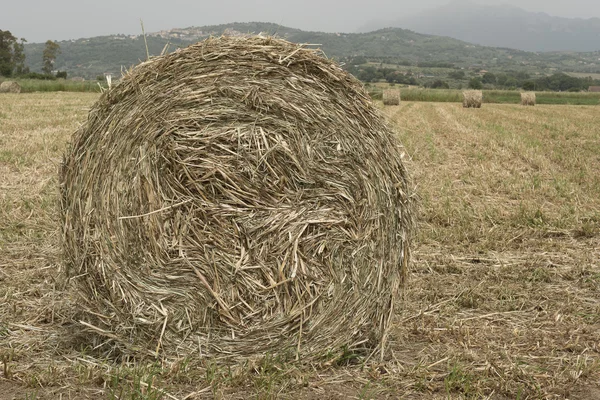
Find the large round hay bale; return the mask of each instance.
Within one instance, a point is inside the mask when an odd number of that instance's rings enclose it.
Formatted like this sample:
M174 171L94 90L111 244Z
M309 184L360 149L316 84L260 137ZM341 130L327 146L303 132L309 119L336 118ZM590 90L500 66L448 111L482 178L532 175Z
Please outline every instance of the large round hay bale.
M21 91L21 87L17 82L13 81L5 81L0 84L0 93L20 93Z
M82 305L83 324L123 350L170 356L195 355L235 359L270 354L292 355L307 360L350 349L383 348L398 291L403 283L409 256L409 240L413 217L411 190L402 161L401 147L358 81L315 51L276 38L213 38L168 55L151 59L130 71L92 107L87 121L74 135L61 169L61 215L64 228L63 245L66 271Z
M535 106L536 102L536 96L535 92L521 92L521 105L528 106Z
M468 90L463 92L463 108L481 108L483 100L483 96L482 91L478 90Z
M383 90L383 95L382 97L384 106L385 105L399 105L401 101L401 99L400 90L394 89Z

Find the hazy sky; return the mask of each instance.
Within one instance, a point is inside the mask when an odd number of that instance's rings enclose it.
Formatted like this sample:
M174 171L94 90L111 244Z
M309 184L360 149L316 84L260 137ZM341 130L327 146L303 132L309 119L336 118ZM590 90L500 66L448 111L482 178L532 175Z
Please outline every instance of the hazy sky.
M369 21L378 19L393 20L403 15L410 14L447 3L451 0L337 0L213 0L209 1L191 0L51 0L15 1L3 0L0 9L0 30L9 30L14 36L23 37L30 42L43 42L47 40L65 40L121 33L126 34L137 34L141 32L139 19L143 19L147 33L166 29L249 21L271 22L305 30L314 30L330 32L354 32ZM484 4L512 4L530 11L544 12L558 16L591 18L600 16L600 0L472 0Z

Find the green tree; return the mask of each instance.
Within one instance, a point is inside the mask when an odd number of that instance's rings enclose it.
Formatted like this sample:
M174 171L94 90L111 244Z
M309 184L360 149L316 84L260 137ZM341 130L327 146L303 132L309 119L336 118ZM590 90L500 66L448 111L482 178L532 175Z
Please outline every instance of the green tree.
M13 49L16 42L16 38L12 35L10 31L6 31L0 30L0 75L7 76L11 76L13 72L14 68Z
M13 45L13 54L14 72L18 75L25 74L29 72L29 68L25 64L26 57L24 51L24 43L28 41L21 37L20 42L15 41Z
M531 91L535 90L535 82L531 81L525 81L524 83L523 81L522 87L524 90Z
M469 82L469 88L479 90L483 88L483 85L481 79L478 77L473 77Z
M504 85L505 87L510 88L516 88L518 85L518 81L513 77L508 77L505 82Z
M452 79L460 80L465 79L465 72L461 70L456 70L458 71L453 71L448 74L448 77Z
M437 79L431 83L431 88L438 89L436 88L449 89L449 84L446 82L439 79Z
M508 79L508 78L507 74L503 73L501 73L496 76L496 83L501 86L505 86L506 82Z
M556 73L551 76L539 78L534 81L536 90L545 90L547 89L555 91L566 91L568 90L577 91L585 89L589 86L591 81L569 76L563 73Z
M43 53L43 64L42 71L46 74L50 75L53 69L54 64L57 56L60 52L60 47L57 42L49 40L45 43L45 47Z
M357 56L352 59L351 64L356 65L360 65L365 64L369 61L363 56Z
M482 78L482 82L486 84L496 84L496 75L490 72L486 72L483 76Z

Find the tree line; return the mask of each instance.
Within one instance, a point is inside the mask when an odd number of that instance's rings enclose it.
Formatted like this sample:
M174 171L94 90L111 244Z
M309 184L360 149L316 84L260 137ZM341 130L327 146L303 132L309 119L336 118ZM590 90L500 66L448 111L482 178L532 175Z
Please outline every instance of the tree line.
M589 86L600 86L600 80L595 80L590 77L578 78L561 72L548 76L532 77L528 72L510 70L502 72L486 72L482 74L474 71L466 71L462 69L456 69L443 75L439 73L429 73L426 69L418 72L407 69L402 71L396 68L378 66L366 63L362 65L352 63L346 64L345 68L360 80L367 83L386 81L391 84L400 84L420 86L428 88L461 88L481 89L485 88L492 89L521 89L531 91L578 91L587 90Z
M24 45L27 41L23 38L18 39L9 31L0 30L0 76L9 77L48 78L62 77L66 78L66 72L57 71L56 76L52 75L56 59L60 52L60 47L57 42L49 40L46 42L42 57L43 64L42 69L42 74L32 73L26 65L26 57L24 51Z

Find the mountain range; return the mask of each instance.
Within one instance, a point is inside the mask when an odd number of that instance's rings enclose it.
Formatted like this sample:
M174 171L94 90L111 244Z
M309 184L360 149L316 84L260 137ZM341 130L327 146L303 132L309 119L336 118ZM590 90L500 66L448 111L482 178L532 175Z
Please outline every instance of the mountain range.
M350 65L369 63L387 67L422 68L436 67L498 71L522 71L532 75L539 74L549 75L557 71L588 73L600 73L600 52L586 53L540 53L478 45L444 36L427 35L400 28L389 28L363 33L337 33L309 32L270 23L234 23L221 25L172 29L148 34L145 42L143 35L113 35L58 42L61 50L55 64L56 70L66 71L69 77L95 78L106 73L120 75L121 70L135 65L149 57L176 50L211 36L255 34L274 35L296 43L308 43L323 50L328 57ZM26 43L25 50L27 62L32 71L40 72L44 43Z
M600 50L600 18L581 19L551 16L545 13L529 12L517 7L505 5L481 5L468 0L456 0L445 5L424 11L417 14L383 21L374 21L364 26L359 30L364 32L389 27L400 27L422 33L449 37L484 46L503 47L537 52L558 51L590 52Z

